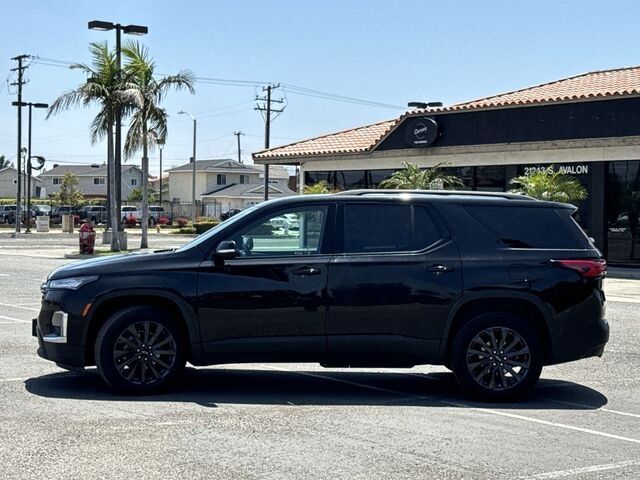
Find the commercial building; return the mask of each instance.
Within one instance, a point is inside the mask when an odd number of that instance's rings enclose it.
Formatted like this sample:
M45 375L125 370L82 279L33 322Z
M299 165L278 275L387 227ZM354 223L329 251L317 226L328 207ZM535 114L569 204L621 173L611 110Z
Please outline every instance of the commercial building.
M414 110L388 121L363 126L274 148L253 154L254 162L262 164L297 165L306 185L323 180L340 189L373 188L408 161L426 168L443 162L449 171L462 179L467 189L481 191L507 191L512 178L539 169L550 169L574 176L586 187L590 197L578 205L580 209L577 219L612 263L623 265L640 265L640 66L588 73L536 86L446 107Z

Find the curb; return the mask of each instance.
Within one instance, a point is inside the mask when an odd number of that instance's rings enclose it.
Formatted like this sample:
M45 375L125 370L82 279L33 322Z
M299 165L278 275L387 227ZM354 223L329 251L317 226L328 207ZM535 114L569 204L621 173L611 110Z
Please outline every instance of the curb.
M640 268L635 268L613 267L607 267L607 278L620 279L627 279L640 280Z

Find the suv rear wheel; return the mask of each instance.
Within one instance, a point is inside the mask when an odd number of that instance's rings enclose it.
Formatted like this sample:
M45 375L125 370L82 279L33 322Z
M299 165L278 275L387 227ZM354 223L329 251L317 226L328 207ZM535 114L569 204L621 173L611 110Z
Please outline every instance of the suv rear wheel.
M117 312L107 320L98 334L95 347L95 357L98 370L108 385L118 392L128 394L147 394L154 393L170 385L180 374L186 364L185 340L175 322L162 310L146 306L134 306Z
M540 376L543 364L543 349L539 336L531 325L524 319L512 314L498 312L479 315L466 323L458 333L453 343L451 363L456 377L461 386L473 396L479 399L495 401L512 399L527 393L534 387Z

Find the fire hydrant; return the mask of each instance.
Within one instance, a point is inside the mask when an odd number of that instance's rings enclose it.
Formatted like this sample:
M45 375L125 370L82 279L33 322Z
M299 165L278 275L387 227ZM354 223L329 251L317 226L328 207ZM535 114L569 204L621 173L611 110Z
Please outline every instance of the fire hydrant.
M94 254L94 249L96 233L92 226L90 222L88 222L83 224L80 228L79 233L79 246L80 254Z

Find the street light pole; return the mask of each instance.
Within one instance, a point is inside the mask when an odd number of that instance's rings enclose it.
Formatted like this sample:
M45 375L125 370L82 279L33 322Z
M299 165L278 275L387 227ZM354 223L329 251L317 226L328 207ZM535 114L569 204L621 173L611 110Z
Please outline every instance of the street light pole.
M25 177L26 181L25 189L26 197L26 210L25 215L27 223L25 233L31 233L30 229L31 213L30 209L31 201L31 176L32 166L31 168L32 148L31 144L32 136L32 108L48 108L50 105L43 103L35 103L18 101L11 104L18 107L28 107L28 153L25 160L25 165L24 165L26 173ZM21 216L21 212L18 211L19 206L18 205L16 214Z
M162 199L163 181L163 171L162 164L163 156L164 140L159 140L157 143L159 150L159 160L160 164L159 171L160 169L159 178L159 200L160 206L162 206L162 202L163 198Z
M121 207L121 169L122 157L121 152L122 148L121 141L121 134L122 112L120 105L116 105L115 132L115 156L114 160L115 172L115 191L109 194L115 197L118 225L112 226L112 230L120 231L121 227L121 217L120 213ZM92 30L107 31L112 30L116 30L116 57L118 73L120 80L121 62L121 33L132 35L144 35L148 33L148 27L137 25L122 25L118 23L107 22L95 20L88 22L88 28Z
M189 113L181 110L178 114L183 114L187 115L192 119L193 123L193 166L192 189L192 222L195 226L196 218L196 118Z

